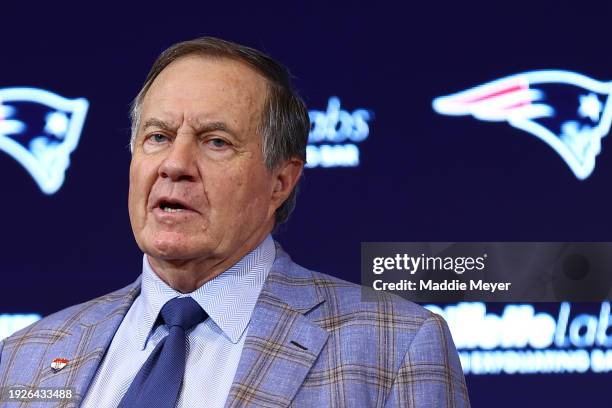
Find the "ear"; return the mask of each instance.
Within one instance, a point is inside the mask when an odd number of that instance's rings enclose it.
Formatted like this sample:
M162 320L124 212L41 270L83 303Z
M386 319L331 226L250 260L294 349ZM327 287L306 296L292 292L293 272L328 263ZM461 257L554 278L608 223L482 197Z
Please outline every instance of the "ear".
M276 211L288 197L293 190L299 179L302 173L304 165L304 161L297 157L292 157L284 162L273 171L274 177L274 182L271 199L272 205L272 212Z

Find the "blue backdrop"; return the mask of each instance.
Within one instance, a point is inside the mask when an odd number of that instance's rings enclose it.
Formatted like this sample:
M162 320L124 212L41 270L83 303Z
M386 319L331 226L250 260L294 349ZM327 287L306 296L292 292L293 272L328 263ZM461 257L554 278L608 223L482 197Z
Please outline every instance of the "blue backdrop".
M327 165L338 159L345 165L307 168L294 216L276 237L301 265L358 283L361 241L612 241L611 192L612 148L604 137L591 176L580 181L556 151L534 135L511 126L507 121L487 122L468 116L443 116L432 110L432 99L506 76L532 70L553 69L574 71L601 81L612 81L609 28L612 3L551 1L470 3L408 2L398 5L384 2L332 3L320 0L305 2L185 5L124 5L110 9L103 5L62 7L55 3L21 8L2 5L0 88L23 86L42 88L69 98L86 98L90 103L78 145L71 155L63 186L54 195L43 194L24 166L5 152L0 152L3 207L0 313L37 313L44 315L124 286L139 275L142 255L133 240L127 212L128 168L130 159L128 107L156 56L170 44L203 35L218 36L264 50L290 67L297 87L311 110L330 115L330 97L338 97L340 111L359 116L367 126L367 135L354 133L355 140L326 140L338 156L327 154ZM578 374L467 376L473 406L608 406L611 374ZM337 149L349 143L359 150L359 164L355 163L354 148ZM325 140L312 144L322 158ZM559 305L540 305L543 310L555 311ZM602 106L606 106L606 95L598 95ZM593 304L590 313L596 314L599 306ZM333 123L340 134L342 123Z

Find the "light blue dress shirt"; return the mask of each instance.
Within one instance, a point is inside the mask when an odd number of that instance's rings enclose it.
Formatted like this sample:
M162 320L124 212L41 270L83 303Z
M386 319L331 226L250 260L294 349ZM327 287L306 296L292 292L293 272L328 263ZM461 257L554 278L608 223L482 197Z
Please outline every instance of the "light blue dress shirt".
M252 312L276 255L275 245L270 235L258 247L229 269L190 293L183 294L173 289L160 279L152 269L145 254L143 261L142 283L141 292L130 308L118 329L83 401L82 408L116 408L142 365L160 340L168 334L168 329L163 325L154 326L160 311L167 301L176 297L190 296L208 313L209 318L188 332L188 351L183 385L176 408L197 407L223 407L229 393L242 351Z

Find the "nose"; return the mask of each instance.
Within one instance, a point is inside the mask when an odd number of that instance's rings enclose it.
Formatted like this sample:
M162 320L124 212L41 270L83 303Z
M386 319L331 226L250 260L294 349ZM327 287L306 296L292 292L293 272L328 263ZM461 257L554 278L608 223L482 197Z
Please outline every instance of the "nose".
M159 167L158 173L161 178L168 178L174 182L183 181L194 181L198 173L196 159L195 157L197 150L191 138L179 135L173 140L171 147L170 145L167 155Z

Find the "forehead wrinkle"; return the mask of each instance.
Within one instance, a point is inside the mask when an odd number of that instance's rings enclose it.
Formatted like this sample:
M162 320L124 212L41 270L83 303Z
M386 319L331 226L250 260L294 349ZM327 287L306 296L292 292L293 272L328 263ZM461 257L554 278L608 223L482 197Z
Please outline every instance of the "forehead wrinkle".
M174 85L175 77L165 78L170 74L176 74L184 69L182 65L186 60L210 62L214 64L211 70L215 75L215 81L210 82L210 78L204 78L208 81L202 91L220 92L221 98L217 97L212 99L217 103L206 105L208 111L203 116L201 112L184 112L182 121L175 126L171 123L165 123L165 127L175 132L186 126L197 133L203 133L208 130L219 130L244 140L254 133L260 136L261 122L265 112L269 91L269 81L259 72L243 62L225 58L215 59L204 58L192 55L181 58L167 66L155 80L146 96L150 98L152 93L158 94L160 86L169 80ZM223 71L219 72L217 61L223 65ZM204 100L208 99L199 94L197 99ZM167 91L165 87L161 87L163 94ZM222 106L223 100L227 103L226 107ZM241 112L249 112L243 116ZM220 116L214 118L210 116Z

